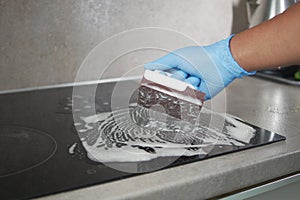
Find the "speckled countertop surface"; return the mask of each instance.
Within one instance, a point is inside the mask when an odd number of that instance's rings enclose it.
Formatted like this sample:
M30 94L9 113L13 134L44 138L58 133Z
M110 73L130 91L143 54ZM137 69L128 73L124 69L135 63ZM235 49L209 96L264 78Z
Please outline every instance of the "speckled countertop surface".
M291 86L273 82L255 77L246 77L241 80L237 80L228 87L226 91L226 98L223 96L225 92L215 98L212 102L208 102L207 106L217 110L226 108L226 112L239 117L250 123L268 130L278 133L287 137L286 141L272 144L205 160L134 177L108 183L43 197L39 199L45 200L70 199L74 200L79 199L164 199L201 199L210 198L285 175L295 172L300 171L300 96L299 87Z

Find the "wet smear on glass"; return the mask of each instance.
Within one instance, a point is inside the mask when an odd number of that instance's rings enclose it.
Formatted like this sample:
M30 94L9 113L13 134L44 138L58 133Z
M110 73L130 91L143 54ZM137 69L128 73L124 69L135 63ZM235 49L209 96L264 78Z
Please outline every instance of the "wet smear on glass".
M61 114L68 114L66 115L72 114L73 109L72 111L73 102L71 97L66 97L68 98L62 99L58 102L58 107L57 105L56 112L54 113Z
M246 146L254 135L255 130L251 127L235 119L224 114L216 113L203 108L199 117L195 122L191 123L177 119L166 114L139 106L133 103L128 109L122 109L111 112L107 112L94 115L81 117L81 122L76 122L76 127L83 145L87 152L90 159L97 162L128 162L145 161L161 157L207 155L212 148L216 145ZM220 126L212 126L211 119L222 122Z
M68 152L71 157L78 160L84 160L88 157L87 156L85 152L84 147L82 147L81 143L74 142L74 143L69 146L68 147Z

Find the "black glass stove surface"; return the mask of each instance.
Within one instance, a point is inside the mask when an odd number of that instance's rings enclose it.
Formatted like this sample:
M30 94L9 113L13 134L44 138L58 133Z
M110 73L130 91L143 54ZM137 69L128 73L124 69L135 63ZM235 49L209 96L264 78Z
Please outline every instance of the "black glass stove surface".
M85 149L81 146L81 142L75 127L72 112L72 105L68 105L68 100L72 99L72 91L73 87L57 88L5 94L0 95L0 111L2 114L0 120L0 199L24 199L46 195L64 191L120 179L136 175L136 173L128 173L119 171L100 163L91 161L87 156ZM207 156L201 156L181 157L172 163L169 167L193 162L228 153L242 150L286 139L284 137L252 125L252 127L256 130L255 137L251 139L250 144L243 147L229 146L215 147ZM97 106L104 102L110 102L111 94L115 84L114 82L98 84L96 96L96 108L97 112L103 112L108 110ZM146 171L162 163L167 162L175 158L162 157L153 160L136 163L114 163L117 165L130 165L134 164L140 172ZM136 87L133 83L124 81L124 85L129 88ZM73 153L70 149L76 142L77 146ZM77 86L88 89L93 85ZM106 105L107 109L111 106Z

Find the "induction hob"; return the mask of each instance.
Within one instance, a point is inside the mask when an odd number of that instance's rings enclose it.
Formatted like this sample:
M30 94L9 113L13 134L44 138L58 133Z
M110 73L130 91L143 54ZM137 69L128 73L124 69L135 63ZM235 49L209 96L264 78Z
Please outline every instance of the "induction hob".
M0 144L0 199L27 199L102 183L121 179L141 174L143 173L130 173L117 170L101 163L92 161L88 158L86 150L83 147L79 136L75 127L72 112L72 105L70 101L74 87L83 89L83 91L87 91L92 87L96 87L96 112L99 113L110 110L109 104L113 89L116 83L112 81L98 84L92 84L61 87L19 92L0 94L0 101ZM286 139L283 136L251 125L255 130L255 136L251 139L250 143L242 147L230 145L220 147L216 146L206 155L184 156L175 159L171 157L162 157L147 161L133 163L129 162L115 163L115 165L135 165L138 172L146 172L164 162L172 162L172 164L163 168L166 168L198 161L205 159L280 141ZM129 88L136 87L137 82L127 81L122 81L122 86Z

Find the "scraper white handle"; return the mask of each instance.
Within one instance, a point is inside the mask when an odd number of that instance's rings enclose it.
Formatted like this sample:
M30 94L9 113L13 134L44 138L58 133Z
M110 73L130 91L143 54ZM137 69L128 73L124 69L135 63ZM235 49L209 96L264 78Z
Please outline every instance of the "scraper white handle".
M158 70L154 71L149 70L145 70L144 77L149 80L151 81L175 90L181 91L185 91L187 87L189 87L193 89L196 89L192 85L183 81L181 81L171 77L172 74L164 71L165 75L160 73L161 71Z

